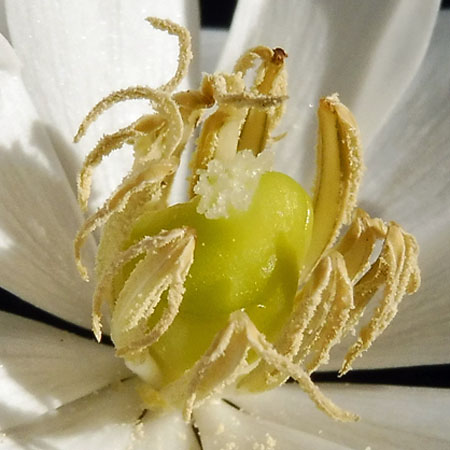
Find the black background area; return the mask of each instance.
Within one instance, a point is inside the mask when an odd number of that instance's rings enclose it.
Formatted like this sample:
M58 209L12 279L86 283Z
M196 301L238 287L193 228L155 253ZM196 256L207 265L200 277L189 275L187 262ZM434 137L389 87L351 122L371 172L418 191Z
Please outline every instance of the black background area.
M203 27L209 27L228 28L231 23L233 13L237 3L237 0L227 0L219 2L214 2L210 0L201 0L201 23ZM450 0L443 0L441 4L441 9L450 9Z

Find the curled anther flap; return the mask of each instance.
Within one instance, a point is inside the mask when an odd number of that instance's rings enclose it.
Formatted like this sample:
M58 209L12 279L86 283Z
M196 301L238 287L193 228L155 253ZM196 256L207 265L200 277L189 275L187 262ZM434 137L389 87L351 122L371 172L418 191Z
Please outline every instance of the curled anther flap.
M94 106L81 123L77 132L74 138L74 143L78 142L86 133L89 126L102 114L117 103L129 100L149 100L158 112L163 116L173 118L175 122L174 127L181 128L179 124L176 124L176 120L179 115L178 108L170 94L159 89L155 89L145 86L135 86L115 91L105 97ZM178 122L181 122L181 117L179 117Z
M161 186L165 179L173 173L178 166L178 160L171 159L165 160L151 164L136 174L128 175L124 180L121 185L110 197L98 211L87 219L81 227L76 236L74 243L74 249L76 264L82 278L89 281L87 270L81 260L81 250L89 234L99 227L106 223L111 216L115 213L123 210L132 196L146 189L152 189L149 193L149 200L160 192Z
M377 260L370 269L355 286L355 314L361 315L366 305L379 289L384 284L384 292L378 306L368 324L361 329L357 340L349 350L344 360L340 373L342 375L349 371L354 360L370 347L386 328L396 315L399 304L406 294L411 294L419 288L420 278L418 266L418 246L414 237L406 232L397 224L392 221L389 226L382 250Z
M348 274L344 258L339 252L335 251L331 253L333 269L333 275L335 279L335 288L331 306L320 332L316 334L308 355L307 368L308 372L312 373L321 365L328 363L330 351L334 345L340 342L345 330L345 326L348 321L350 313L354 306L353 299L353 286Z
M240 72L244 75L254 66L257 58L261 59L262 62L266 64L272 59L273 55L273 50L266 46L261 45L259 46L253 47L244 52L235 63L233 70L234 73Z
M265 46L259 46L247 50L238 60L233 69L233 73L241 73L244 77L250 69L255 66L256 59L260 58L261 64L257 70L257 74L253 84L252 89L264 94L282 95L286 89L286 75L284 62L288 55L282 48L278 48L272 49Z
M186 75L192 58L190 33L183 27L171 21L150 17L146 19L153 27L167 32L178 37L179 45L179 53L178 64L175 75L165 84L158 89L154 89L144 86L131 87L113 92L95 105L82 122L74 138L75 143L79 141L84 135L91 124L104 112L118 102L135 99L148 99L157 113L150 116L145 116L128 126L115 133L104 136L86 158L78 179L78 199L82 210L86 210L89 198L93 168L99 164L104 156L121 147L126 143L131 143L135 145L135 160L133 169L144 161L175 156L179 157L199 118L203 108L212 103L202 95L190 95L194 101L186 101L186 95L178 99L172 98L172 92ZM198 105L199 97L203 97L203 105ZM173 180L169 179L167 183L171 184Z
M156 90L150 88L145 86L138 86L116 91L110 94L95 105L82 122L74 138L74 142L78 142L85 134L88 128L101 114L114 105L119 102L131 99L147 99L158 102L155 97L155 93L170 99L170 94L180 83L187 74L192 57L191 42L191 38L187 29L167 19L162 19L154 17L148 17L146 20L155 28L169 33L178 37L179 45L179 53L178 64L175 75L165 84Z
M160 256L167 256L167 252L171 250L175 245L175 249L181 244L191 242L191 237L195 237L195 232L189 228L182 228L169 231L163 231L157 235L147 237L118 254L116 258L107 269L103 273L97 284L93 299L93 314L92 312L93 323L92 327L97 340L100 341L101 337L101 322L102 314L101 307L104 302L108 302L113 310L115 306L114 287L114 279L126 264L142 255L150 253L153 258L158 254L158 249L163 249L171 244L171 247L165 249L165 253L160 251ZM171 263L180 265L174 259ZM181 262L187 262L184 258Z
M184 135L179 147L182 150L190 137L193 131L198 125L201 120L203 115L206 110L214 105L214 101L213 97L206 94L199 90L198 91L190 90L176 93L173 97L179 107L180 114L181 114L184 126Z
M162 19L155 17L148 17L146 19L153 27L162 31L166 31L170 34L178 37L179 45L179 53L178 64L175 75L165 84L159 88L167 92L172 92L186 76L191 61L193 57L191 45L191 37L188 30L178 24L167 19Z
M194 188L197 183L199 176L198 171L206 168L208 164L212 159L226 160L231 160L236 153L241 128L247 112L247 106L241 107L238 105L223 103L218 106L217 110L206 119L204 123L199 137L197 141L197 147L192 157L191 164L192 174L190 182L190 195L193 196ZM221 92L225 95L242 95L245 88L244 82L240 76L224 75L208 77L202 88L206 89L206 84L210 85L213 96L216 95L218 87L212 88L214 83L219 83Z
M256 57L260 58L262 62L257 70L257 76L251 88L252 93L256 99L260 98L261 100L265 97L281 100L287 100L287 79L285 65L286 53L283 49L279 48L272 49L260 46L249 50L238 61L235 66L234 71L243 73L244 76L250 68L255 64ZM250 106L245 122L243 125L238 145L238 150L250 149L256 154L262 152L269 144L271 139L274 140L271 134L281 119L284 112L285 102L281 101L276 102L272 101L271 103L267 102L264 109L256 103Z
M104 157L109 155L112 152L120 148L125 144L143 134L135 128L135 123L121 129L114 133L103 136L91 152L87 156L80 171L77 184L78 200L80 207L83 211L87 211L88 201L90 196L92 180L93 169L100 164Z
M127 250L113 268L106 280L107 290L111 292L114 275L125 264L133 260L140 255L144 255L142 259L138 262L127 279L112 309L111 334L119 356L126 356L143 350L158 340L171 324L176 316L184 294L184 282L194 259L195 239L195 232L192 228L184 227L168 231L163 231L157 235L145 238ZM166 303L161 316L154 324L150 324L151 317L160 302Z
M370 217L364 210L357 208L355 215L351 225L346 233L335 248L340 253L344 256L345 261L349 277L351 278L354 284L364 272L369 268L370 262L370 258L374 250L377 241L385 238L387 231L387 227L382 219Z
M152 121L153 127L150 133L148 131L141 139L145 139L145 145L141 145L135 150L134 172L142 172L142 162L147 163L153 159L170 158L175 154L184 135L183 120L176 102L166 92L138 86L114 92L99 102L84 119L75 138L75 142L83 136L88 126L104 111L115 103L129 99L149 99L157 112ZM89 199L92 173L94 167L99 164L104 157L112 151L122 147L129 140L135 141L144 133L137 128L150 124L150 119L143 120L141 119L113 134L104 136L99 143L87 156L84 163L78 179L78 198L81 208L85 210ZM127 186L132 187L137 183L129 183L134 178L138 178L140 174L132 173L125 178L118 190L125 196L124 190ZM78 264L82 278L86 278L85 270ZM157 155L151 154L157 141ZM157 120L158 116L163 122ZM80 256L76 254L76 260Z

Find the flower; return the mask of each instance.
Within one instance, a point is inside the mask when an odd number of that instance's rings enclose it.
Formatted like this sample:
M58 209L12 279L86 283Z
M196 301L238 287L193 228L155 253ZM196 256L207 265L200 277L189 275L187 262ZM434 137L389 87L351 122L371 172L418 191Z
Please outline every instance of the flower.
M448 104L443 93L448 91L448 71L437 69L449 59L444 57L448 16L444 14L423 67L394 111L391 107L413 76L425 51L435 12L418 3L389 9L348 3L338 15L333 6L313 5L286 4L282 12L268 1L255 12L250 1L240 3L223 61L232 60L232 53L251 46L250 38L271 45L271 35L282 41L285 35L292 42L276 42L287 49L295 47L295 38L306 43L298 69L291 71L291 106L297 117L288 116L286 146L310 148L303 126L313 119L309 108L299 109L332 81L342 85L332 87L352 99L354 112L363 118L363 136L371 140L366 153L366 189L361 198L378 215L395 218L418 236L422 246L424 285L422 292L408 300L399 318L362 362L370 367L447 362L448 332L447 281L442 241L448 222L445 193L449 157L441 152L449 132L442 120L448 116ZM27 300L76 323L89 326L89 289L79 283L73 267L70 243L80 221L75 204L73 179L78 165L68 143L76 126L93 102L114 89L136 84L135 72L125 81L119 76L124 68L137 67L126 61L121 68L116 57L136 41L126 39L127 31L137 29L142 18L151 15L164 16L164 12L142 7L141 2L114 3L114 8L94 10L83 4L21 4L16 1L6 5L11 42L24 63L23 75L28 92L22 84L18 64L7 44L2 42L2 139L0 241L2 263L1 278L3 286ZM133 448L145 447L149 438L153 448L188 448L197 444L194 435L176 414L160 417L145 413L134 395L133 380L115 384L128 375L118 361L111 358L111 349L8 314L2 314L2 402L1 422L6 435L0 443L6 448L22 447L91 448L108 447L127 448L133 438ZM327 390L339 402L367 418L355 426L336 425L315 412L306 398L288 387L258 396L230 396L228 400L257 415L259 419L219 401L199 409L195 418L205 448L232 448L235 441L243 448L298 448L299 442L310 448L336 448L338 443L355 448L373 445L413 448L422 442L439 449L448 437L444 424L448 393L433 390L330 386ZM160 85L164 81L154 76L154 65L147 45L142 51L133 46L141 83ZM303 34L307 28L297 25L285 33L290 21L300 16L311 28L313 23L323 25L312 43ZM374 125L382 121L384 111L394 118L376 135ZM382 37L376 39L379 28L365 24L364 17L384 25ZM384 66L385 58L396 61L400 56L405 58L403 65ZM422 89L429 77L440 90ZM321 64L324 56L320 48L334 71L328 72ZM389 435L382 432L394 422L399 423ZM108 78L125 82L122 86L109 85ZM398 48L391 43L398 42L405 31L407 37ZM351 54L354 64L339 67ZM359 39L362 27L372 39ZM412 34L401 25L406 15ZM38 59L36 48L50 49ZM335 74L340 70L345 76L346 84ZM295 78L304 76L304 90ZM290 160L289 171L296 172L296 164ZM351 12L359 17L348 25ZM411 27L415 19L424 26ZM90 77L81 76L88 66ZM39 113L32 107L30 94ZM266 36L257 36L261 28ZM312 84L320 76L321 84ZM432 119L428 107L434 108ZM410 345L415 334L413 352Z

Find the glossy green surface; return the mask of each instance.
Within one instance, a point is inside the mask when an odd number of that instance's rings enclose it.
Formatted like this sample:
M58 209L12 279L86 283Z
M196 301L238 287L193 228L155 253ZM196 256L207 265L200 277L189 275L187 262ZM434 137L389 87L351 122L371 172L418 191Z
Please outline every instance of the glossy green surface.
M169 329L149 351L161 367L167 381L177 378L186 369L193 365L209 346L215 334L226 325L230 313L239 309L245 310L255 324L270 340L274 340L291 310L303 259L309 244L312 226L312 216L310 199L301 187L292 179L281 173L270 172L263 175L248 210L243 212L232 211L228 218L208 219L196 212L197 199L162 210L148 213L141 217L132 231L130 244L147 235L154 235L165 229L189 226L196 230L197 238L194 260L185 284L186 290L179 314ZM164 305L163 301L152 318L151 323L157 320Z

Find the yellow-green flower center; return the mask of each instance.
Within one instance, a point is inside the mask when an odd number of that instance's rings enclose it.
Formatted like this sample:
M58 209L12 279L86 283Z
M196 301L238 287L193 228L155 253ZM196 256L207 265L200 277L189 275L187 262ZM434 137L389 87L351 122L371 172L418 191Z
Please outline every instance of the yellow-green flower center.
M309 244L312 227L312 212L309 197L299 185L286 175L270 171L262 176L249 208L245 211L232 210L227 218L209 219L197 212L199 198L161 210L147 212L137 221L131 232L128 244L139 242L144 236L154 236L162 231L188 226L196 230L196 245L193 262L186 280L183 300L177 317L165 334L148 351L163 370L165 382L172 381L193 365L207 349L217 332L224 327L231 312L244 309L259 329L271 340L275 339L291 311L303 259ZM158 321L166 304L162 301L149 321L149 329Z

